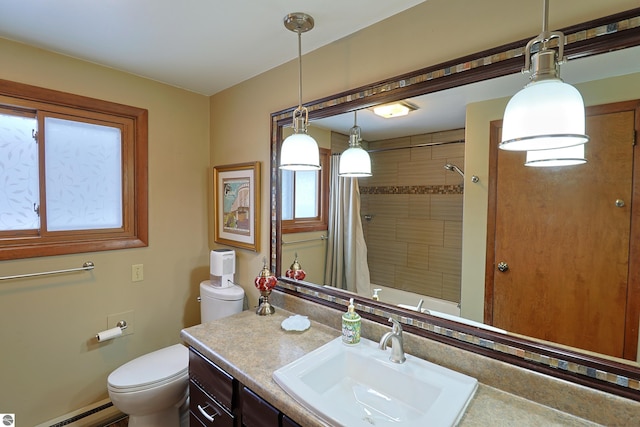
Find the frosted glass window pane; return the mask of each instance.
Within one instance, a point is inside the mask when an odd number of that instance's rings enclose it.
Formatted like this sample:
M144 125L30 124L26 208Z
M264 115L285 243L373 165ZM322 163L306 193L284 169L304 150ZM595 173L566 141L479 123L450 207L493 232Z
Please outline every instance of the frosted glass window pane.
M37 230L40 226L39 218L34 209L34 204L39 204L39 186L38 147L32 135L32 131L38 128L36 118L4 114L0 114L0 231L15 230Z
M314 218L318 216L318 208L317 204L318 192L318 181L319 173L316 171L296 171L295 202L295 218Z
M112 228L122 227L122 185L121 130L117 128L53 118L45 118L45 136L47 227L49 231Z
M281 190L282 198L282 220L293 220L293 206L294 172L290 170L282 170L282 192Z

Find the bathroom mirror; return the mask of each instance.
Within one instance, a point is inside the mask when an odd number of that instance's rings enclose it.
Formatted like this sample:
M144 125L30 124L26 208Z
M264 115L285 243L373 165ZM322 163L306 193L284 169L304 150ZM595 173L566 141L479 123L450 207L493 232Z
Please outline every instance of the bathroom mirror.
M634 379L636 387L640 376L638 364L606 357L528 338L505 334L415 312L372 300L366 296L358 295L357 300L366 317L373 318L385 323L389 313L401 316L410 325L415 325L427 335L499 359L639 400L638 388L629 385L628 379ZM379 104L409 99L419 103L419 97L431 94L442 95L447 91L465 93L472 88L501 79L500 92L493 91L492 99L511 96L521 88L525 79L520 73L523 64L522 49L528 40L522 40L507 45L430 67L330 97L308 104L312 126L316 122L348 135L348 128L353 125L353 111L360 110ZM280 185L277 164L279 143L282 139L283 128L290 125L292 108L272 114L272 151L271 200L272 236L271 259L273 270L281 277L292 260L282 258L282 236L280 232ZM573 61L587 60L591 57L622 49L631 49L640 44L640 30L635 28L610 33L567 44L565 52L570 62L562 67L562 75L565 79ZM285 292L330 306L349 298L349 294L343 291L280 277L280 288ZM562 30L568 36L603 26L609 30L612 24L640 15L640 8ZM579 365L577 369L558 369L553 361L558 359ZM367 139L367 124L359 113L358 123L363 129L363 136ZM613 375L613 380L602 380L597 372ZM435 130L458 128L457 121ZM596 67L579 67L597 73L603 70ZM404 129L405 136L423 132ZM615 69L615 62L607 62L605 69ZM593 80L605 75L584 77L584 81ZM340 117L344 117L342 125L337 121ZM388 133L385 137L392 137L397 134ZM482 100L466 98L471 102ZM442 173L451 173L444 170L444 161Z

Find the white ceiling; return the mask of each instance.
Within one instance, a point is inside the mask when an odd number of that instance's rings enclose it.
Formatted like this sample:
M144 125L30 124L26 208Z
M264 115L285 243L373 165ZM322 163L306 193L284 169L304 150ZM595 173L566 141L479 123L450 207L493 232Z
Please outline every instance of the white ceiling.
M315 28L302 36L302 53L307 53L423 2L423 0L183 0L0 0L0 37L13 40L131 73L206 95L211 95L296 58L298 53L297 35L284 27L283 20L288 13L305 12L314 18Z
M315 19L315 28L302 35L302 54L316 49L425 1L419 0L230 0L223 1L205 0L102 0L0 0L0 37L17 41L138 75L206 95L211 95L296 58L298 52L297 35L284 28L283 19L290 12L304 12L309 14ZM367 110L357 116L364 140L374 140L464 127L466 105L472 102L510 96L526 84L527 76L516 75L442 92L410 100L421 108L407 117L390 120L380 119ZM572 61L562 66L563 80L573 84L604 77L640 71L640 48L635 48L596 57ZM353 123L353 113L313 122L312 126L327 127L347 134Z

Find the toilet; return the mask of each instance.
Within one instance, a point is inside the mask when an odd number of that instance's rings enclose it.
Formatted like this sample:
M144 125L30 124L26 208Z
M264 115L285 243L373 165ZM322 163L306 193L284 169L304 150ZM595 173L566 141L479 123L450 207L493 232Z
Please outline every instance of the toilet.
M109 396L114 406L129 416L128 427L175 427L188 425L188 348L181 344L176 344L141 356L122 365L110 374L107 381ZM209 280L200 283L201 323L231 315L243 311L244 291L240 286L214 287Z

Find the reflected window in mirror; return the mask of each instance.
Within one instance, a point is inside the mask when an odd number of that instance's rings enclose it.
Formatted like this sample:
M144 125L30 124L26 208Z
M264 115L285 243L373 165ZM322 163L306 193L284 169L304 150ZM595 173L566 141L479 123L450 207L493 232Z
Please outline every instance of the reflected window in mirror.
M282 194L282 233L293 233L327 230L328 205L330 156L331 150L324 148L320 148L320 159L321 169L316 171L293 171L281 170Z

